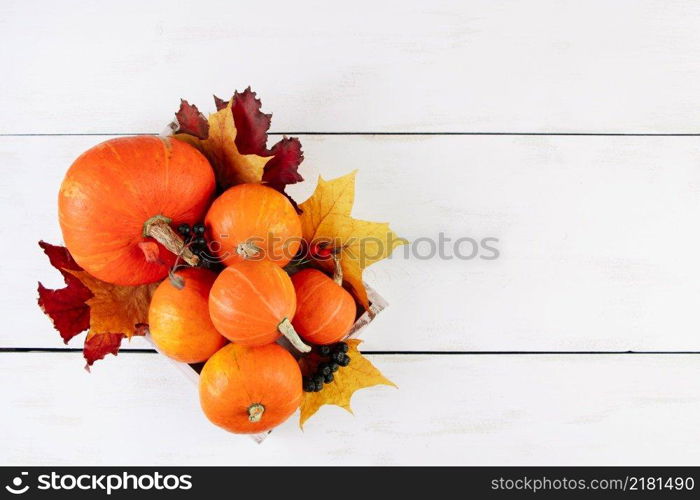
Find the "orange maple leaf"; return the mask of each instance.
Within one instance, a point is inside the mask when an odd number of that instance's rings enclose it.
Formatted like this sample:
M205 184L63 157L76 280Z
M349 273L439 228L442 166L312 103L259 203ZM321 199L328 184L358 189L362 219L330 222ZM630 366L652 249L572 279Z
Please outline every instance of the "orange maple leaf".
M123 339L138 335L144 335L146 331L145 326L148 320L148 310L152 295L159 283L135 286L120 286L107 283L100 280L83 271L68 270L68 272L80 280L92 292L93 296L85 302L90 308L89 330L85 340L84 353L88 368L96 361L111 353L116 355Z

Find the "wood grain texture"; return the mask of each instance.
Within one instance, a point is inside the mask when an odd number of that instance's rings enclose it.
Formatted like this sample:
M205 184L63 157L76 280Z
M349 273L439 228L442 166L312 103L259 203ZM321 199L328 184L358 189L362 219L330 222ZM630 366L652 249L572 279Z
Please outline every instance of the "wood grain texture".
M167 0L96 3L85 0L51 2L4 0L0 6L0 44L14 49L0 53L0 67L7 69L0 84L0 104L7 119L0 122L0 133L158 132L184 97L211 111L211 93L224 97L251 84L264 99L265 109L275 111L273 126L276 131L359 131L698 132L697 113L700 103L696 82L700 79L700 4L689 0L500 1L405 1L400 4L367 0L332 5L318 0L237 2L234 9L226 0L178 1Z
M319 171L328 179L359 168L355 217L390 222L398 234L414 241L415 254L406 259L400 249L394 258L368 268L365 279L391 303L365 334L368 350L700 350L696 309L700 299L700 233L695 229L700 218L700 170L696 169L700 146L696 138L584 137L335 137L304 136L306 159L301 170L308 180L291 191L299 201L311 194ZM54 199L64 171L76 155L105 137L0 137L0 160L4 174L0 183L0 198L8 223L0 227L2 261L13 264L0 267L0 280L13 286L0 297L1 310L11 311L0 334L0 347L57 347L63 345L35 304L37 280L54 287L62 283L36 245L37 239L60 242ZM448 237L497 238L498 260L422 258L431 250L422 237L438 239L441 231ZM463 254L471 253L471 244L462 245ZM138 339L130 345L145 347Z
M126 354L110 358L88 374L82 370L80 355L76 354L0 354L0 396L4 403L0 433L0 464L186 465L285 464L457 464L594 465L695 464L700 460L700 448L691 445L700 415L700 367L695 356L371 356L371 360L401 388L376 387L362 391L353 398L354 417L339 408L325 407L299 431L295 415L259 446L245 436L230 435L208 423L199 410L196 389L160 355Z

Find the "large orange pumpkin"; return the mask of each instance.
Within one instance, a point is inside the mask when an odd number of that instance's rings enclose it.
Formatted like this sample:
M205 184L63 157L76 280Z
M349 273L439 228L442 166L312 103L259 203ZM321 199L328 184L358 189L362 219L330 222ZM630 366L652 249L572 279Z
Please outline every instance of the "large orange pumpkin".
M258 347L250 347L234 344L229 344L221 349L208 360L200 374L199 390L201 407L209 420L216 425L235 433L257 433L266 431L285 421L299 407L302 396L302 377L300 369L294 357L281 346L274 344Z
M314 269L304 269L291 277L296 292L297 302L297 307L293 321L294 328L305 341L318 345L331 344L339 341L347 335L355 320L357 310L354 299L345 289L321 271Z
M151 337L160 352L180 362L193 363L205 361L228 342L215 328L210 318L208 308L208 298L210 289L216 278L215 274L209 270L197 268L186 268L175 273L185 283L182 288L175 286L171 280L167 279L160 284L154 293L150 304L148 320Z
M291 280L284 270L269 261L252 262L243 260L224 269L213 284L209 297L209 311L213 324L220 333L233 342L245 345L258 346L275 342L282 334L300 351L307 352L311 349L300 340L291 323L296 307L296 296Z
M198 260L188 249L183 249L182 241L171 228L183 223L192 224L202 220L215 188L214 173L206 158L190 145L173 139L148 136L137 136L108 140L86 151L70 166L59 191L59 220L66 246L78 264L95 277L107 282L120 285L136 285L158 281L165 277L174 260L173 252L181 253L186 262L193 264Z
M258 184L251 183L234 186L226 191L214 201L205 218L210 249L227 265L245 260L269 260L282 268L291 260L300 248L301 238L301 224L295 209L286 197L274 189Z

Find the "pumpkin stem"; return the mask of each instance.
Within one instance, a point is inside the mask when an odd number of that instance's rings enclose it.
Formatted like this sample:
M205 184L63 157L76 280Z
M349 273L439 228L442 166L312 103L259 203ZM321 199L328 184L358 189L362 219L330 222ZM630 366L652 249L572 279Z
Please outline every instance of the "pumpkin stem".
M245 259L249 259L257 256L261 253L261 248L251 241L249 240L239 244L236 249L237 254Z
M156 215L145 222L143 228L143 236L153 238L174 254L182 257L185 262L191 266L195 266L199 264L199 258L187 247L182 239L170 226L171 219L160 215Z
M343 280L343 273L339 258L338 258L337 254L333 254L334 268L333 280L337 285L342 286Z
M296 332L288 318L284 318L278 325L278 331L291 343L294 348L303 353L311 351L311 347L307 345L302 341L297 332Z
M248 417L250 422L255 423L259 422L263 415L265 408L261 403L255 403L248 407Z

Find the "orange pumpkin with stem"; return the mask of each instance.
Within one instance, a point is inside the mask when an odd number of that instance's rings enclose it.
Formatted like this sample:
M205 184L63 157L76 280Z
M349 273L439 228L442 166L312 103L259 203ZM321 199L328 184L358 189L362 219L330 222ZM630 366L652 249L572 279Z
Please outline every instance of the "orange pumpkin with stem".
M229 344L221 349L210 358L201 371L199 384L200 404L207 418L214 424L234 433L257 433L269 430L285 421L300 406L302 395L302 377L300 368L293 356L278 344L270 344L259 347L251 347L234 344Z
M293 321L294 328L305 341L319 345L330 344L340 341L347 335L355 320L357 310L355 302L350 293L342 287L342 272L336 259L336 271L333 279L317 269L308 268L295 273L291 278L296 291L297 307Z
M246 260L268 260L283 268L294 257L301 245L301 224L295 209L286 197L272 188L259 184L248 183L232 187L219 196L210 207L205 219L210 249L217 257L227 265Z
M104 281L119 285L136 285L158 281L166 276L177 254L194 266L199 260L185 245L171 227L183 223L192 224L201 221L211 200L215 187L214 173L206 158L190 145L173 139L148 136L136 136L108 140L86 151L70 167L62 183L59 194L59 220L66 246L78 264L89 273Z
M242 261L225 268L219 275L213 285L209 297L209 311L213 324L220 333L233 342L244 345L259 346L275 342L281 335L285 336L296 349L302 352L308 352L311 348L303 343L295 331L291 323L296 309L296 299L294 287L287 273L278 266L268 261L263 260L259 262Z
M210 318L208 308L208 298L210 289L216 278L215 274L209 270L197 268L187 268L175 273L183 282L181 288L168 279L164 280L155 291L150 304L148 317L150 334L159 351L171 358L181 362L194 363L205 361L227 343L226 339L216 330Z

